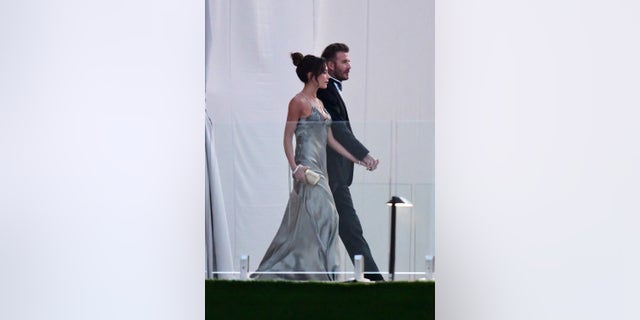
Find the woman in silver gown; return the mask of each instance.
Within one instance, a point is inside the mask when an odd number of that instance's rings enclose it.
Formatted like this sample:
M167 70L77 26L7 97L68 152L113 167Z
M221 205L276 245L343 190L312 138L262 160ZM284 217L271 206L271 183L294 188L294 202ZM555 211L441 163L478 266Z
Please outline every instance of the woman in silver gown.
M355 163L360 162L334 139L331 130L331 118L316 95L318 88L326 88L329 77L324 59L310 55L303 56L300 52L291 53L298 77L304 84L302 91L292 98L289 104L283 143L286 157L293 173L294 185L280 226L258 268L251 278L258 280L301 280L334 281L339 267L338 258L339 239L338 226L338 213L327 181L326 152L327 145ZM313 173L318 174L320 178L314 185ZM294 133L296 141L294 154L293 145Z

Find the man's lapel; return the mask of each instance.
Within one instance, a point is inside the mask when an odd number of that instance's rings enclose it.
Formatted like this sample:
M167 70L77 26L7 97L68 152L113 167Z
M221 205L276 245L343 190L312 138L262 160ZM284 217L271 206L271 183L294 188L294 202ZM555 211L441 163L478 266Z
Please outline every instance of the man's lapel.
M340 85L336 80L332 79L330 84L332 88L331 90L334 90L336 95L338 96L338 99L340 103L341 113L345 115L346 121L349 121L348 113L347 112L345 103L342 97L341 93L338 89L337 84L338 86Z

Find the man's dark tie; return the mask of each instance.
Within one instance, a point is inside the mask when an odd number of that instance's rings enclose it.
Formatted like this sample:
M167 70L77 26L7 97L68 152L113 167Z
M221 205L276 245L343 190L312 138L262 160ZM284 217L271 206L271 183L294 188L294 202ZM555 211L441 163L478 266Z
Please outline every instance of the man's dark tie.
M341 92L342 90L342 86L341 82L337 81L335 81L335 82L338 87Z

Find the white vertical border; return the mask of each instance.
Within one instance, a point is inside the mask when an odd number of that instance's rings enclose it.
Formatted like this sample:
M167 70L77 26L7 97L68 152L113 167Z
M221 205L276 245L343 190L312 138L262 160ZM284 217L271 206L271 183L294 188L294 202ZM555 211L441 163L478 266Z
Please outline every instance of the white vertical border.
M640 205L637 199L640 174L638 140L640 135L638 94L640 67L640 48L636 39L640 21L634 17L640 10L638 2L564 1L521 2L499 1L441 1L436 3L436 192L438 272L436 319L634 319L640 317L635 299L640 263L637 252Z
M204 1L146 0L131 2L51 2L37 0L26 2L1 2L0 7L0 38L3 42L0 63L0 141L0 257L0 319L204 319L204 214Z

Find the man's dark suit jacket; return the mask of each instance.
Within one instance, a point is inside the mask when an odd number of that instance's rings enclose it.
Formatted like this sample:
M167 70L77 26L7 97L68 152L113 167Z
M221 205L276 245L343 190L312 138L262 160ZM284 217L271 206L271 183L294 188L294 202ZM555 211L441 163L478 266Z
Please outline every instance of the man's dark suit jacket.
M319 89L317 93L318 98L323 102L325 108L331 116L332 120L332 132L336 140L341 144L353 155L361 161L369 152L367 148L355 138L350 125L347 110L344 102L336 87L336 83L340 84L335 79L330 78L327 89ZM353 179L353 175L354 163L344 157L336 152L331 148L327 146L327 167L330 185L343 185L350 186Z

